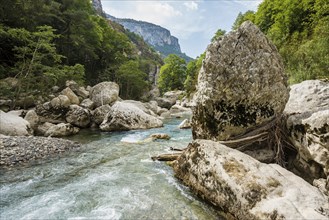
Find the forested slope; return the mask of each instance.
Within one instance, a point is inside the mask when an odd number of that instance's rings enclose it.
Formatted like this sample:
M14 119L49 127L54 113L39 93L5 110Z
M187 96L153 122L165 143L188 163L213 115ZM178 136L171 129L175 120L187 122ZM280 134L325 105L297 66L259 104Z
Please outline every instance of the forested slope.
M8 1L0 0L0 80L11 77L16 79L14 88L8 83L1 83L1 96L16 99L21 94L47 94L51 87L55 85L63 86L67 78L91 85L104 80L116 81L120 86L124 86L122 81L124 80L125 85L129 84L129 89L124 89L123 98L133 98L140 97L143 92L149 88L148 81L148 66L162 62L161 58L144 43L142 39L134 39L137 37L125 32L120 32L103 17L98 15L89 0L14 0ZM122 76L120 69L126 69L128 64L131 69L130 74Z
M250 20L260 27L260 28L274 43L277 47L284 60L285 66L291 83L296 83L304 80L325 78L329 78L329 1L325 0L264 0L259 6L257 12L248 11L243 14L239 14L232 28L237 29L241 23L246 20Z

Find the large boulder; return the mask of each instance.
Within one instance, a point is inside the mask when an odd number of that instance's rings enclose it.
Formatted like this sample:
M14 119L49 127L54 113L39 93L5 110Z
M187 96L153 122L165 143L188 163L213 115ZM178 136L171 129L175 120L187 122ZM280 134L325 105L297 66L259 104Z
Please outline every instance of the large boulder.
M50 107L57 109L67 108L72 104L68 96L64 95L60 95L54 98L50 101Z
M77 105L72 105L69 107L69 111L66 114L66 121L71 124L77 126L81 128L87 128L90 123L91 119L89 110L83 108Z
M176 99L171 99L162 97L159 97L155 98L155 100L157 103L159 107L169 109L174 105L175 105L176 101Z
M101 105L111 104L116 101L117 101L119 93L119 85L113 82L103 82L98 84L93 87L92 88L90 92L90 99L94 102L96 107L103 106Z
M51 127L55 126L56 125L48 122L44 122L44 123L39 124L36 129L35 131L35 135L40 136L47 136L46 133Z
M282 113L289 96L289 92L286 78L281 58L276 48L258 28L248 21L242 24L238 30L230 32L218 40L213 42L208 46L203 64L199 74L197 91L194 97L196 105L193 112L192 125L193 138L217 140L228 140L252 130L261 125L269 122L277 115Z
M294 162L294 165L303 176L307 175L310 179L319 178L326 178L329 174L329 83L327 80L326 82L318 80L310 80L291 86L290 97L285 109L284 112L287 118L287 123L290 139L297 151L297 156Z
M67 81L66 82L66 87L68 87L79 97L81 97L81 99L85 99L89 97L89 91L88 91L83 87L79 86L75 81L71 80Z
M192 112L191 108L187 108L177 104L173 105L170 109L170 113L173 115L191 115L192 113Z
M111 108L110 105L106 104L108 105L103 105L95 109L92 113L92 120L96 125L100 125L104 120L106 115L107 115Z
M53 98L50 102L46 102L37 106L35 110L39 118L40 123L48 122L51 123L60 123L65 122L65 118L66 114L69 110L69 105L70 107L71 103L67 96L63 95L59 95L58 97Z
M164 126L161 120L154 116L147 114L142 110L133 104L131 103L115 102L108 113L104 120L100 126L100 129L104 131L115 131L126 130L141 129L145 129Z
M68 123L61 123L56 125L55 125L51 127L46 131L45 136L56 137L60 137L73 135L78 133L80 129Z
M297 176L276 164L264 164L241 152L209 140L197 140L189 145L188 149L183 152L174 166L176 176L192 189L195 193L225 212L240 220L259 219L329 219L329 207L328 198L316 188Z
M24 118L24 119L30 123L31 128L32 128L35 132L39 124L39 117L35 111L36 110L29 110L26 114Z
M92 101L88 98L89 99L84 99L80 104L81 107L92 110L94 109L94 102Z
M134 105L142 110L147 114L154 115L156 115L156 113L154 113L154 110L153 112L151 108L150 110L150 106L149 104L138 101L132 100L125 100L121 102L126 103L130 103Z
M26 136L33 135L33 130L31 127L29 122L22 118L14 114L6 113L0 110L0 134L12 136Z
M68 87L61 91L61 94L67 96L69 99L71 104L77 104L77 106L80 102L78 96Z

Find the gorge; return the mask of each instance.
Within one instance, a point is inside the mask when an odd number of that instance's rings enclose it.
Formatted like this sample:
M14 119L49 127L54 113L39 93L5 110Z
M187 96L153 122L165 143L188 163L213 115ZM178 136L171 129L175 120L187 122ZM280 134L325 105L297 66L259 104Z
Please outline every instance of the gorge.
M203 55L198 59L187 64L171 55L172 61L164 64L160 57L146 45L142 38L124 29L125 25L160 47L169 46L171 50L181 53L178 41L167 31L155 25L128 19L111 18L126 24L122 26L104 18L101 0L48 1L35 13L36 1L26 1L21 11L31 10L24 24L10 19L13 14L7 13L0 28L1 48L7 54L0 61L0 219L237 219L241 220L258 219L280 220L287 219L329 219L329 81L326 77L306 80L293 85L289 84L282 53L260 27L249 21L244 21L234 30L214 38ZM167 82L174 82L177 76L186 75L171 92L167 89L155 91L159 81L156 76L159 72L170 74L175 70L182 75L174 75ZM32 26L29 17L34 21L45 21L55 26ZM185 89L187 77L195 88L189 92L176 89ZM14 0L12 4L19 10L21 0Z

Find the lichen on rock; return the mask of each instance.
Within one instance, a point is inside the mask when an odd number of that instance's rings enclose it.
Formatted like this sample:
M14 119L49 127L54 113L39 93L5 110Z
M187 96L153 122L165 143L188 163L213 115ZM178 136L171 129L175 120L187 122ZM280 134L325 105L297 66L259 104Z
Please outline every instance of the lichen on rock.
M280 56L276 48L258 28L250 22L244 22L237 31L230 32L219 40L214 42L208 46L203 64L199 74L197 89L194 99L196 106L193 113L192 124L193 137L196 138L216 140L228 140L253 129L261 124L271 121L277 115L282 113L289 96L289 91L282 61Z

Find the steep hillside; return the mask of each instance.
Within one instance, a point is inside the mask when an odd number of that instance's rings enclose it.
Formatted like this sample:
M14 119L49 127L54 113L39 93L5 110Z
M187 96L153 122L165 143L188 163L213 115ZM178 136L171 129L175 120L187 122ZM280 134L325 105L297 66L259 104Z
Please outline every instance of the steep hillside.
M177 38L171 35L170 31L158 25L142 21L138 21L131 19L123 19L117 18L107 14L107 18L112 21L116 22L120 24L130 31L140 36L149 44L156 50L160 52L164 57L168 56L170 54L175 54L179 56L188 61L193 60L184 53L182 53L179 43Z

